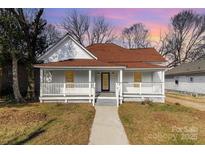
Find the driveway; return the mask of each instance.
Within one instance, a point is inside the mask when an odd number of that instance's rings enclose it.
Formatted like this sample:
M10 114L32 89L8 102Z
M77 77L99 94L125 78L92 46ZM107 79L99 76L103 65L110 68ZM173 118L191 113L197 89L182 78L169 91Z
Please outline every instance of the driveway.
M94 145L118 145L129 144L128 140L121 122L118 115L118 108L115 106L95 106L96 110L96 112L94 120L91 131L90 140L89 144Z
M166 102L171 103L178 103L185 106L190 107L197 109L201 111L205 111L205 103L201 103L190 101L177 98L171 97L167 96L169 97L166 97Z

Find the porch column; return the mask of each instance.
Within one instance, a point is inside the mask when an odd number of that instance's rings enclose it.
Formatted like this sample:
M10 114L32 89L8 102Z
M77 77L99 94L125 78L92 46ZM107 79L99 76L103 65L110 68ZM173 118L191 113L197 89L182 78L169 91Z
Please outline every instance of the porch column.
M92 78L91 80L92 72L89 68L89 73L88 74L90 75L88 75L89 89L89 102L91 102L91 90L92 92L91 86Z
M40 68L40 97L42 97L43 95L43 69ZM42 99L40 98L40 102L42 102Z
M123 94L122 95L123 91L123 84L122 86L123 82L122 84L123 80L123 72L124 71L120 70L120 104L122 104L122 100Z
M164 80L165 76L164 69L162 72L161 70L161 74L162 84L162 95L165 95L165 78Z

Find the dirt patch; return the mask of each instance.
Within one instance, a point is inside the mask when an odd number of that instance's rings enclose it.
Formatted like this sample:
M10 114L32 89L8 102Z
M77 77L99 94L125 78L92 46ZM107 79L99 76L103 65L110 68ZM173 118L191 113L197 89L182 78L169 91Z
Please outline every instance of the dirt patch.
M173 117L171 117L165 113L161 112L155 112L151 115L153 115L153 120L158 120L156 121L163 122L164 124L173 125L177 125L177 120L173 119Z
M47 120L47 115L45 113L30 111L23 111L15 109L9 109L5 111L1 111L0 114L0 124L6 124L10 123L15 124L20 123L24 124L29 123L36 122L40 121Z

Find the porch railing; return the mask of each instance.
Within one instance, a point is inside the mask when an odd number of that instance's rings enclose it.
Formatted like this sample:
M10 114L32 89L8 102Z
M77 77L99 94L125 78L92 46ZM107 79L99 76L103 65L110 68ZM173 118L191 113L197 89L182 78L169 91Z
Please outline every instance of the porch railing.
M95 95L95 83L41 83L41 96L73 96L77 95L81 96L86 95L91 96Z
M116 92L117 106L122 103L122 101L123 97L127 94L128 95L132 95L138 97L136 96L151 95L164 95L164 83L162 82L141 82L127 83L123 82L125 83L116 83Z
M141 94L139 95L144 94L164 94L164 83L160 82L137 82L133 83L122 83L122 93L125 94Z

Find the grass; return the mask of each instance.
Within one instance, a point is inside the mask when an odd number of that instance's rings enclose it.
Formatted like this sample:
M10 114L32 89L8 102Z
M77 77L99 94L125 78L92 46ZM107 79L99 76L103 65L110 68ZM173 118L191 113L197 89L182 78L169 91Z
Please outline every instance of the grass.
M164 104L158 104L150 103L146 104L134 103L123 103L119 108L119 115L124 127L129 140L130 144L205 144L205 112L186 107L180 105Z
M36 103L24 104L16 104L0 103L0 144L88 144L91 126L94 118L95 112L94 108L89 104L59 104L55 103L45 104Z
M183 94L175 92L170 92L166 93L166 96L175 98L180 99L181 99L194 102L199 103L205 103L205 97L203 96L198 96L198 97L185 94Z

